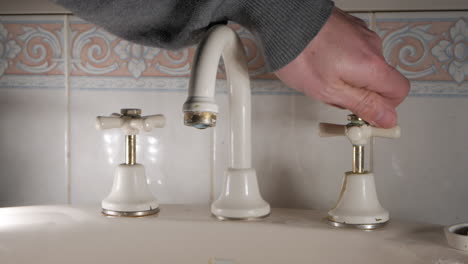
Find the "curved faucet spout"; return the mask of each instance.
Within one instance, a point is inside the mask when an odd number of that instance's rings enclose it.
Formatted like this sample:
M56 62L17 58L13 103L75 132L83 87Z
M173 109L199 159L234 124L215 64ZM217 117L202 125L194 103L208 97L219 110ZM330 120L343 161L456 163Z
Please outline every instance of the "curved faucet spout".
M205 128L215 126L218 109L214 99L215 95L215 86L218 64L222 55L226 70L227 82L229 94L230 116L230 144L231 148L230 153L230 167L236 169L251 168L251 106L250 83L247 64L247 60L241 40L231 28L223 25L212 28L205 39L201 42L197 50L193 64L190 79L188 97L182 108L185 114L184 121L186 125L198 128Z
M216 76L220 58L223 57L226 73L229 95L230 123L230 167L226 169L223 189L218 199L211 204L211 213L221 219L253 219L267 216L270 212L270 205L261 197L258 186L256 171L252 168L251 143L251 103L250 82L248 72L246 56L240 39L232 29L226 26L215 26L208 34L198 47L192 68L188 98L183 107L185 124L199 128L215 126L218 107L214 101Z

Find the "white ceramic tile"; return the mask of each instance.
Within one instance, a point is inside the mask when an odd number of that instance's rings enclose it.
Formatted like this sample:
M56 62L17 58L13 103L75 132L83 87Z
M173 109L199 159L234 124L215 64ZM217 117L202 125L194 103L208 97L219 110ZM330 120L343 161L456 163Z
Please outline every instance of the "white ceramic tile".
M15 89L0 88L0 120L2 124L0 128L0 145L2 150L0 154L0 166L2 170L0 180L0 206L10 206L42 204L66 203L65 145L65 94L63 88L59 90L53 89Z
M383 204L388 207L395 216L423 221L447 224L468 220L468 212L464 203L468 198L466 187L468 183L467 173L468 169L468 141L466 140L467 118L465 114L468 110L468 102L466 98L415 98L409 97L399 109L400 122L402 129L402 138L393 144L384 140L376 144L376 154L378 159L375 165L377 174L377 187Z
M99 115L108 115L114 112L119 112L121 108L141 108L144 115L151 114L164 114L168 120L165 128L142 134L138 136L139 150L137 154L137 160L145 166L151 189L161 203L208 203L209 199L210 163L210 131L201 131L183 125L182 105L186 98L186 93L175 92L96 90L80 90L73 88L71 99L71 139L72 203L99 203L109 192L112 184L114 167L124 161L124 138L119 130L96 131L94 124L95 117Z

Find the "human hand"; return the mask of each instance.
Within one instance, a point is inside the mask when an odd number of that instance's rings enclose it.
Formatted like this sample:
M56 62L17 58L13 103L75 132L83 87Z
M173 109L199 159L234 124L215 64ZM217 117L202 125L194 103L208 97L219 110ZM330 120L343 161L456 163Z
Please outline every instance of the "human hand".
M348 14L335 7L330 17L324 26L297 58L275 73L280 79L290 87L331 105L348 109L361 118L378 127L389 128L395 126L397 121L397 115L395 109L404 99L408 95L410 87L409 81L401 74L391 66L387 64L382 54L382 41L376 33L368 29L364 21Z

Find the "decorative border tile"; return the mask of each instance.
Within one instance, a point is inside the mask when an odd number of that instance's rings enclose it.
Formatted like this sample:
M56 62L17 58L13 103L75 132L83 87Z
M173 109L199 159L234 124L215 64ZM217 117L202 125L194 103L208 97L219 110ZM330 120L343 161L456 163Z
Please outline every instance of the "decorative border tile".
M8 74L0 77L0 88L10 88L33 89L64 89L65 85L65 79L64 75L18 75Z
M136 79L143 77L188 77L191 69L191 64L195 51L195 47L186 48L176 51L170 51L154 47L145 46L129 42L109 33L101 28L76 18L74 18L70 24L71 32L71 51L72 76L112 76L129 77ZM241 38L244 44L248 59L249 71L252 77L269 79L274 78L274 74L267 74L264 60L259 51L255 42L252 34L238 25L232 24L230 26L235 29ZM219 68L219 77L224 78L224 71L222 65Z
M434 13L411 13L377 14L376 24L378 33L383 39L383 45L384 55L388 62L412 81L412 95L422 96L443 95L451 96L457 94L467 94L468 68L468 13L449 12Z
M468 68L468 12L404 12L402 13L377 13L375 26L378 33L383 39L384 55L389 62L412 81L411 96L466 96L467 92ZM170 51L130 43L76 17L70 17L70 51L69 58L73 89L123 90L134 89L139 92L143 90L180 91L184 90L182 84L189 75L195 48L191 47L177 51ZM64 79L64 40L65 36L63 16L0 16L0 87L45 88L52 89L66 86L58 83ZM253 79L268 80L276 80L275 75L266 73L265 62L252 34L237 24L229 24L238 32L245 46L249 61L249 70ZM262 84L271 87L272 82L261 82L257 85L253 80L254 94L300 94L280 84L273 84L274 88L262 88ZM369 22L371 17L370 13L353 14ZM225 78L222 64L218 73L218 78ZM50 76L61 76L50 80ZM154 77L165 78L154 81Z
M15 75L63 75L63 68L65 60L63 52L64 36L64 25L63 20L56 16L48 17L50 16L7 16L5 17L0 17L0 77L12 74Z

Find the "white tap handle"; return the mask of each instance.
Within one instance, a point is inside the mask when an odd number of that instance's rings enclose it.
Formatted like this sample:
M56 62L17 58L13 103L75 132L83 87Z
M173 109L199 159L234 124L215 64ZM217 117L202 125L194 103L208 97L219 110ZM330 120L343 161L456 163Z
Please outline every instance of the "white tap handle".
M327 123L319 123L319 137L325 137L346 136L350 141L353 145L366 145L368 141L371 137L398 138L399 138L401 134L401 130L399 126L394 127L389 129L378 128L367 125L347 127L346 125L342 125Z
M103 116L98 116L96 119L96 125L95 123L96 129L101 130L107 129L118 128L122 127L123 123L123 119L114 115L109 117Z
M372 137L397 138L399 138L401 131L399 125L389 129L378 128L367 125L364 125L359 127L357 126L350 127L346 129L346 135L353 145L366 145L368 140Z
M372 131L371 135L374 137L394 138L399 138L401 135L401 130L399 126L395 126L395 127L388 129L384 129L380 128L372 127Z
M322 137L330 137L341 136L345 136L346 128L346 126L345 125L341 125L328 123L320 123L319 126L319 136Z
M112 114L111 116L98 116L96 119L96 129L100 130L116 128L121 128L125 135L135 135L139 133L139 131L143 130L147 132L151 131L154 128L161 128L165 126L165 119L164 115L153 115L141 117L139 116L132 116L116 114Z
M165 115L152 115L143 117L142 118L143 129L147 132L151 131L154 128L161 128L165 126L166 120L164 116Z
M350 127L346 129L346 133L345 133L348 138L353 145L366 145L368 140L372 135L372 127L365 125L360 127L356 126Z

